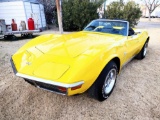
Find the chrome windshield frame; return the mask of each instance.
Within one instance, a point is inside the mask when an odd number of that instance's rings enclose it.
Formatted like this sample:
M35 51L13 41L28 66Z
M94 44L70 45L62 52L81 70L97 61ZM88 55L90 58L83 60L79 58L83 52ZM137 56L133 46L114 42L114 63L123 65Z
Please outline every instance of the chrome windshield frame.
M128 37L129 31L129 22L124 20L118 20L104 19L97 19L92 21L82 30L86 31L84 29L88 27L91 22L96 21L103 21L101 22L105 21L103 22L107 21L116 22L121 22L126 23L127 27L126 25L127 33L126 37ZM117 35L118 35L118 34L117 33Z

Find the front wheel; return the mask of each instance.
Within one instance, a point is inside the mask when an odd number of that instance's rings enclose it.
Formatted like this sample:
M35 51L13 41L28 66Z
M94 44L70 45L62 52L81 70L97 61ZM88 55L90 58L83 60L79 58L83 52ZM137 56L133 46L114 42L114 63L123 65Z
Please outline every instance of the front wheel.
M107 99L111 94L115 86L118 72L117 66L115 62L113 61L109 62L108 64L103 70L95 82L91 87L88 92L90 94L88 95L100 101L103 101Z

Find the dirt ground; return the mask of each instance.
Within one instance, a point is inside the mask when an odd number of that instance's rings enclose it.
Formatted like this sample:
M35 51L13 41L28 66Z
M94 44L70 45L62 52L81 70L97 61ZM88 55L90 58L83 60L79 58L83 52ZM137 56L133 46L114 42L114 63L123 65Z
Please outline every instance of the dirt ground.
M151 38L149 44L148 53L145 59L141 60L133 60L123 68L118 78L116 86L111 96L107 100L103 102L99 102L93 99L87 97L86 93L76 96L68 97L59 95L36 88L27 83L21 78L17 77L13 74L12 69L10 63L10 59L11 55L15 53L20 47L31 39L21 39L17 41L9 41L0 40L0 120L91 120L154 120L160 120L160 28L148 28L147 30ZM48 31L40 33L43 34L48 33L52 31Z

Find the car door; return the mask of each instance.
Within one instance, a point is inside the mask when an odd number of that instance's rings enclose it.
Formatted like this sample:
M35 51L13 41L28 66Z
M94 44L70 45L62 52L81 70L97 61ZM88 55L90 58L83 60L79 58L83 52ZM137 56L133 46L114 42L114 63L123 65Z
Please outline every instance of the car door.
M138 48L138 45L139 39L138 35L135 35L135 34L131 36L128 36L125 42L126 49L125 53L124 53L126 57L126 61L130 60L131 59L137 54L139 46Z

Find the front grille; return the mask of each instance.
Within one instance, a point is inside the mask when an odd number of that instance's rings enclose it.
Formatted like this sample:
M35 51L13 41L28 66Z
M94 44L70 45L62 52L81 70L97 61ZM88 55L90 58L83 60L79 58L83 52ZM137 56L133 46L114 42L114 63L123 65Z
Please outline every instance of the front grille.
M24 80L32 85L37 86L35 87L40 87L41 88L49 91L54 92L61 94L64 94L62 95L66 94L66 92L60 91L57 86L45 83L40 82L27 79Z
M53 85L45 83L32 80L24 78L24 80L34 86L47 90L53 92L55 92L59 94L66 95L67 93L67 91L62 91L58 89L58 86ZM10 60L14 73L17 74L17 71L13 61L12 58Z

